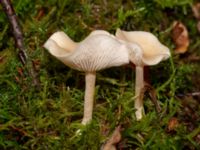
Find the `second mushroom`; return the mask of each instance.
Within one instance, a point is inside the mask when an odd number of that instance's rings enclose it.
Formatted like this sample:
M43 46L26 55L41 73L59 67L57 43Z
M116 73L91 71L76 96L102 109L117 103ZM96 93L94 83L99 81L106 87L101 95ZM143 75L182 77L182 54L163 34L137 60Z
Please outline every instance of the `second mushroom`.
M125 31L118 29L117 28L116 35L115 33L116 38L125 42L130 43L135 43L139 45L142 49L142 57L141 61L134 63L136 65L135 94L136 97L135 102L136 115L136 119L139 120L141 119L144 113L143 103L143 99L140 98L143 96L140 96L141 92L144 87L144 81L143 68L146 64L148 66L155 65L162 61L163 60L165 60L170 57L170 51L167 47L160 43L160 41L152 34L148 32L140 31Z

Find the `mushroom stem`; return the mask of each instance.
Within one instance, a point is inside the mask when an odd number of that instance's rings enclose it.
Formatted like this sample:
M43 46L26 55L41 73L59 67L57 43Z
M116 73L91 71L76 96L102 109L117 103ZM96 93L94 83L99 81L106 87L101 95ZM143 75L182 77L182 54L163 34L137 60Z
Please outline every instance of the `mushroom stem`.
M90 120L91 122L93 109L94 99L95 85L96 77L96 72L86 72L85 79L86 84L85 89L84 104L84 113L82 123L82 124L86 125L84 124L87 124Z
M135 92L136 99L135 100L135 106L134 106L136 110L135 115L136 115L136 119L139 120L141 119L143 114L144 114L143 101L141 94L142 90L144 86L144 73L143 66L136 66L136 73Z

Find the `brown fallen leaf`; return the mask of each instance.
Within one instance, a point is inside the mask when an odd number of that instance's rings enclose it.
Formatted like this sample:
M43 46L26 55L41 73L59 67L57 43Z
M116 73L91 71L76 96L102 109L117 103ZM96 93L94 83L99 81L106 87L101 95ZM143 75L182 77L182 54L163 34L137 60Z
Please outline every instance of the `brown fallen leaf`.
M116 149L115 145L120 142L121 138L121 132L120 134L121 128L120 124L117 128L116 126L116 128L111 136L106 143L102 148L102 150L116 150Z
M161 112L161 108L158 102L157 98L156 91L149 83L145 82L144 85L144 87L141 91L140 95L141 99L143 99L144 93L147 92L150 97L150 99L153 103L155 106L156 111L159 113Z
M175 53L179 54L183 54L184 53L188 50L189 42L189 37L187 29L184 24L183 24L179 21L175 21L173 24L172 34L172 38L174 42L176 47L175 49Z
M18 73L22 78L24 74L23 72L23 69L20 67L18 67L17 70Z
M193 13L195 18L196 18L198 22L197 23L197 29L200 34L200 3L197 3L193 5L192 8Z
M168 131L169 132L174 131L175 128L177 128L179 123L177 118L173 117L169 120L168 125L167 129Z
M192 8L193 13L196 19L200 19L200 3L197 3L193 5Z
M44 8L41 8L41 10L40 8L36 17L36 20L41 20L41 18L45 15L45 11Z
M3 63L5 56L0 56L0 63Z
M200 19L197 24L197 29L200 34Z
M195 140L199 145L200 143L200 133L195 136Z

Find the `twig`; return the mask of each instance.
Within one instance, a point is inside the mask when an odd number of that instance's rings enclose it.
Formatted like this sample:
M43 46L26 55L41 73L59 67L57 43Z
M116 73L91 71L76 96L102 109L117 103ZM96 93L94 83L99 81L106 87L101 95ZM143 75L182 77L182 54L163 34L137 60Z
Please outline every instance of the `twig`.
M191 93L182 94L178 94L176 95L180 97L189 96L200 96L200 92L195 92Z
M17 19L17 17L13 8L11 4L10 0L0 0L1 4L3 7L4 11L6 14L8 18L13 29L13 33L15 40L16 46L17 46L19 50L18 54L21 62L24 66L26 64L27 56L25 52L25 49L23 41L23 37L20 26L19 25Z
M30 136L25 130L24 130L20 128L13 126L15 125L10 125L9 127L16 132L18 132L23 136L31 137Z
M15 38L16 47L19 49L18 54L20 60L24 67L27 63L28 62L28 58L26 52L26 48L25 48L23 40L23 36L22 31L18 22L18 18L17 17L14 9L10 0L0 0L0 2L8 18L13 30L14 40ZM27 67L27 69L30 76L32 77L33 85L37 85L35 86L39 87L39 80L37 78L37 74L35 70L34 69L33 63L32 62L32 67L28 69Z

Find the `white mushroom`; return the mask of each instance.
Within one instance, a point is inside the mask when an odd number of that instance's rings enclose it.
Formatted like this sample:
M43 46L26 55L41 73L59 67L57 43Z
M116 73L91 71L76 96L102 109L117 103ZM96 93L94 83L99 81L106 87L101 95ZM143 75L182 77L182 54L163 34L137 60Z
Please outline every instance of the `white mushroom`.
M102 30L93 31L93 32L81 42L77 43L73 41L63 32L57 32L50 36L50 38L45 42L44 46L52 55L61 61L66 65L72 68L77 70L86 72L86 76L85 78L86 82L84 102L84 113L83 117L82 124L88 123L92 118L93 104L95 85L96 71L111 67L124 65L129 63L129 60L133 62L137 58L141 58L142 54L141 53L141 48L136 44L123 44L113 36L107 32Z
M170 51L167 47L160 43L160 41L152 34L148 32L140 31L125 31L118 29L117 28L116 34L116 38L125 42L137 43L142 49L142 55L143 53L142 59L140 62L136 62L134 63L136 66L136 75L135 92L136 98L135 103L136 115L136 119L139 120L141 119L144 112L143 105L143 101L141 98L140 93L144 86L143 67L143 66L147 65L147 66L151 65L155 65L159 63L160 61L165 60L170 57Z

